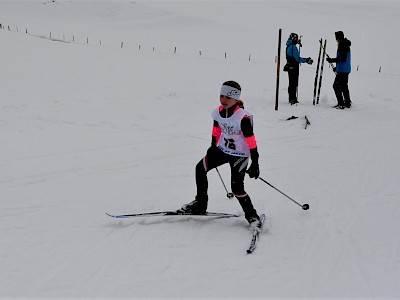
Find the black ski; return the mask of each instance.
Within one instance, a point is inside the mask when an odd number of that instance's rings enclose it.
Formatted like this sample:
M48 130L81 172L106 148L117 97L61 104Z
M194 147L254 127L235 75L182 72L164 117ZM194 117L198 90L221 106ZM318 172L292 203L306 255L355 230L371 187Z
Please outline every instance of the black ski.
M259 234L260 234L257 230L253 230L252 240L251 240L249 248L247 249L247 253L249 254L253 253L256 248L257 242L259 239ZM266 215L261 213L260 218L262 224L263 226L266 216Z
M317 104L316 103L317 89L318 78L320 67L320 63L322 48L322 39L320 39L320 43L318 59L316 72L314 84L314 90L313 101L313 105Z
M228 218L235 217L239 217L239 215L235 214L224 213L214 212L207 212L204 214L189 214L184 212L180 210L175 210L177 211L166 211L152 212L138 213L130 214L112 215L108 213L105 214L113 218L122 218L143 217L147 217L166 216L192 216L207 217Z
M327 41L325 38L324 45L322 46L322 38L320 41L321 47L324 47L323 48L323 53L322 57L320 73L319 83L317 95L316 103L318 106L319 102L321 88L322 78L324 68L324 64L326 52L326 45Z

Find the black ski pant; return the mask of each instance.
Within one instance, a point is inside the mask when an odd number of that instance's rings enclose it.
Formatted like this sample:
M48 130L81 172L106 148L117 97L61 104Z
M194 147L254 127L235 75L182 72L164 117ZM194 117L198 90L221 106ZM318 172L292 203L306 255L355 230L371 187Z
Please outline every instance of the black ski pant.
M288 71L288 75L289 83L288 88L289 102L298 100L297 99L297 94L299 74L299 68L297 67L293 67Z
M246 219L250 221L257 213L253 206L250 198L245 191L244 186L244 180L249 160L248 157L233 156L225 153L215 146L211 146L207 151L206 157L202 158L196 166L195 173L197 189L197 194L196 199L208 199L207 192L208 194L208 185L207 172L219 166L229 163L231 171L231 186L232 192L238 200L245 214Z
M334 82L333 87L338 103L338 105L344 105L344 101L350 101L350 95L348 87L348 83L349 73L338 72L335 78Z

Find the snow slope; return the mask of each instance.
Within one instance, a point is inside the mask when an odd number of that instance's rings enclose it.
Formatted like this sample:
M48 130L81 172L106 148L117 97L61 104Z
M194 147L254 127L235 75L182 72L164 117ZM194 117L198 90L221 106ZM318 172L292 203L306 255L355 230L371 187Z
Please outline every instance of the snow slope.
M210 298L247 299L259 297L316 298L400 298L400 238L399 171L400 167L399 98L400 63L397 58L399 1L123 1L33 0L35 1L0 1L0 43L2 47L0 62L0 234L0 297L41 298L190 298L195 297ZM246 109L254 112L262 177L301 203L310 203L310 210L304 210L259 180L246 179L246 188L259 212L266 212L268 217L257 249L251 256L246 254L250 233L245 219L209 219L190 217L148 218L117 220L107 217L105 213L128 213L176 209L193 199L195 193L194 168L209 146L212 121L209 112L218 105L220 84L227 80L237 80L242 86ZM292 31L303 36L302 56L317 58L320 37L328 40L327 51L332 57L336 50L334 31L343 30L352 43L353 72L350 76L350 90L354 105L350 110L334 111L333 72L325 65L320 104L312 106L313 87L316 65L301 65L299 93L300 106L292 107L287 104L287 77L281 72L279 111L274 111L278 28L283 28L283 44ZM209 172L209 211L241 212L237 200L228 199L216 171ZM225 181L229 184L229 169L225 165L219 169ZM306 114L312 124L304 130ZM292 114L299 119L286 121Z

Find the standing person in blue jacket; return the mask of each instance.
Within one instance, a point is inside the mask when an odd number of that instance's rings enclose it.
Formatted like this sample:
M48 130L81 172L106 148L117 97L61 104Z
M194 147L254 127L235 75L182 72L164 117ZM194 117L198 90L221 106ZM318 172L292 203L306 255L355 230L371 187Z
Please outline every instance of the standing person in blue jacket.
M333 88L335 92L338 104L334 108L342 109L351 107L350 92L349 94L348 81L349 75L351 71L351 50L350 52L351 41L344 37L344 33L342 31L338 31L334 33L338 44L338 46L336 58L327 58L328 63L336 63L336 67L333 69L336 73L335 82L334 80Z
M302 46L298 36L296 33L291 33L286 43L286 55L287 63L285 67L289 69L287 69L289 80L288 92L289 96L289 103L292 105L298 103L297 94L298 83L299 73L299 67L300 63L304 63L311 64L314 62L310 57L306 58L302 58L296 45L298 44Z

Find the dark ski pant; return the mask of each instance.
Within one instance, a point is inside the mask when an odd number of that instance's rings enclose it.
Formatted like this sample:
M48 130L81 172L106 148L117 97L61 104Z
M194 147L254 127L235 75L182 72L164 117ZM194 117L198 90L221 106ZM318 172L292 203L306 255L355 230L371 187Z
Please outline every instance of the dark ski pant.
M288 71L288 75L289 83L288 88L289 102L298 100L297 99L297 94L299 74L299 69L298 67L294 67Z
M233 193L238 200L245 214L246 219L250 221L257 213L253 206L250 198L245 191L244 186L244 180L249 159L248 157L233 156L225 153L215 146L211 146L207 151L206 155L196 166L195 173L197 189L197 194L196 199L204 199L208 198L207 194L208 192L208 185L207 172L215 168L224 164L229 163L231 171L231 188Z
M333 87L338 103L338 105L344 105L344 101L350 101L350 95L348 87L348 83L349 73L338 72L335 78L334 82Z

